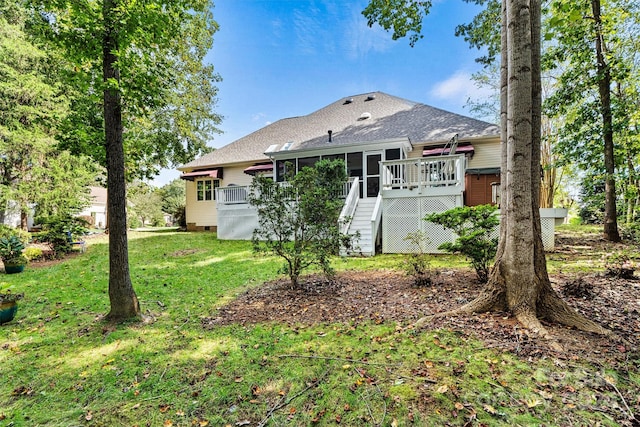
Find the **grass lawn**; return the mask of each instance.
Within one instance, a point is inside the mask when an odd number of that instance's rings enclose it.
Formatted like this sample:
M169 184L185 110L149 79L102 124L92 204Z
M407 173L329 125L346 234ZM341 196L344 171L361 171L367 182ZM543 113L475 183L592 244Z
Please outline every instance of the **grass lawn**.
M278 277L279 259L253 255L250 242L218 241L213 233L131 232L130 257L132 280L147 321L114 327L101 320L108 310L108 264L106 238L91 239L87 252L47 267L29 267L20 275L0 275L0 289L26 293L15 320L0 327L0 426L234 426L381 425L385 426L500 425L623 425L630 412L640 404L627 398L640 395L640 377L637 360L630 360L628 366L611 370L606 364L590 365L580 360L545 358L523 360L508 352L492 349L458 331L439 330L418 333L395 323L321 324L310 326L291 326L275 323L250 326L234 325L205 329L200 322L244 290ZM403 257L386 255L335 262L339 269L396 269ZM451 255L434 258L433 266L464 266L464 261Z

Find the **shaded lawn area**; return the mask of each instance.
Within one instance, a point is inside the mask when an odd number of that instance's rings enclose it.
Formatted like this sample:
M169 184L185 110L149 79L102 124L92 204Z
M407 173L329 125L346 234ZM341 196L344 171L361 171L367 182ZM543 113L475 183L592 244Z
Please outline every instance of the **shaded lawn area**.
M0 288L26 293L15 320L0 327L0 425L95 426L134 425L166 426L355 425L634 425L630 415L640 413L640 372L636 342L605 342L596 337L581 335L576 341L598 341L596 351L554 354L511 324L508 316L494 315L439 323L429 330L417 332L408 327L421 310L463 302L478 285L457 257L439 256L432 263L452 279L440 288L415 289L397 269L403 257L390 255L336 262L344 281L329 285L314 278L307 293L293 293L278 279L279 259L252 255L250 242L218 241L213 233L141 232L131 234L130 251L132 278L147 322L114 327L101 321L108 308L106 238L91 240L87 253L43 267L31 266L21 275L0 275ZM548 257L557 284L582 272L598 280L595 300L572 301L580 309L606 304L598 309L604 321L613 312L615 329L629 331L638 326L639 288L594 276L603 269L598 257L567 244ZM344 293L348 285L359 291L355 294ZM624 289L622 298L612 299Z

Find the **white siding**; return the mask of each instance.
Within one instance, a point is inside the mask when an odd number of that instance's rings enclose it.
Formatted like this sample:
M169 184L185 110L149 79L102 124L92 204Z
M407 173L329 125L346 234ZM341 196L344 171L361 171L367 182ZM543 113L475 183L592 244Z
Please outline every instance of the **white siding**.
M215 201L197 201L196 198L196 181L186 181L186 220L187 224L192 223L199 227L204 226L218 226L217 206ZM253 177L242 171L255 163L248 163L246 164L229 167L223 167L223 178L220 182L220 187L225 187L231 185L250 185Z

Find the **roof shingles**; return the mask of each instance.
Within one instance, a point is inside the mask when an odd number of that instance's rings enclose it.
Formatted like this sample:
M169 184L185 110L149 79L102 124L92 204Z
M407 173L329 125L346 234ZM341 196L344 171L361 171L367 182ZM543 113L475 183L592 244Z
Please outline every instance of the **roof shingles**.
M499 135L499 128L492 124L379 92L344 98L308 115L280 120L254 132L206 155L180 167L179 170L190 170L204 167L234 163L263 161L268 158L264 153L271 145L278 144L277 151L286 143L292 142L291 150L300 150L318 148L326 145L328 141L328 131L332 130L332 144L336 145L374 142L407 137L413 144L444 141L458 134L460 138L473 138Z

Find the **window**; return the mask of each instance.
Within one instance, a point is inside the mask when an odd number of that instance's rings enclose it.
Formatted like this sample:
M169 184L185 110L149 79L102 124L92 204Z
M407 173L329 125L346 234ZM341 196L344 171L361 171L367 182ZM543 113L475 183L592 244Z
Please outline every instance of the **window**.
M197 201L208 201L215 200L215 189L220 186L220 180L212 180L197 180Z

